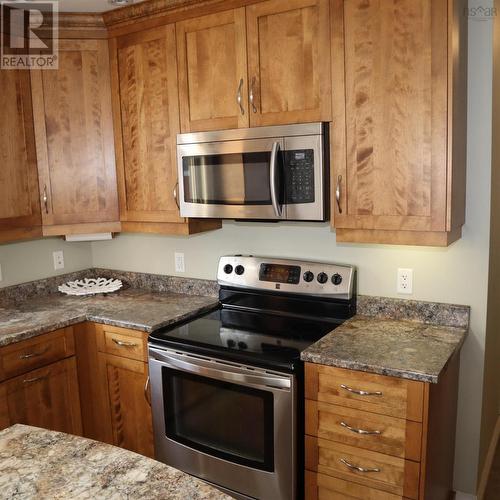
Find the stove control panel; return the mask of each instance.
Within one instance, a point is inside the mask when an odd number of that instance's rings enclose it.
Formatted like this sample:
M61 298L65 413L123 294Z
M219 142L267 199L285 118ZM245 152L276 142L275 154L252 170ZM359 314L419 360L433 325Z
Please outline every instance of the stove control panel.
M226 286L311 295L330 296L350 299L354 293L355 267L348 265L340 265L327 263L237 255L220 257L217 276L220 286Z

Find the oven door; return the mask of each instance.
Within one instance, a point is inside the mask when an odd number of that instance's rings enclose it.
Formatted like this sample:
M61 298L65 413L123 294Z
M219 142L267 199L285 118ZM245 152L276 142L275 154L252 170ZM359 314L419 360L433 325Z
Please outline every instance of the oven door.
M280 152L283 148L284 138L267 138L177 145L178 163L180 215L184 217L243 219L281 219L286 217L283 207L283 181L281 177L282 165Z
M149 356L156 458L167 464L220 486L252 498L294 500L296 489L296 391L294 375L278 373L150 346Z

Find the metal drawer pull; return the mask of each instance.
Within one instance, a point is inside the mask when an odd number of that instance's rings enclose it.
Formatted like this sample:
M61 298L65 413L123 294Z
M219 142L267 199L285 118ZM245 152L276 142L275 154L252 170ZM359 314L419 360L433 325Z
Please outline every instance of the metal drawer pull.
M254 88L256 81L255 75L251 81L251 83L249 95L250 104L252 105L252 109L254 113L257 113L258 110L254 102Z
M341 383L340 387L345 390L352 393L363 396L382 396L383 393L380 391L371 392L360 390L353 389Z
M151 406L151 402L149 394L149 390L150 378L148 375L144 388L144 394L146 401L147 402L149 406Z
M342 421L341 420L340 425L343 427L355 433L365 435L380 435L381 431L376 430L372 431L354 428L350 426L346 423Z
M136 343L123 341L113 338L112 341L116 344L121 347L136 347L139 345Z
M237 94L237 102L239 106L241 114L242 115L246 114L242 105L242 89L244 81L242 77L240 80L238 89Z
M49 347L46 347L45 349L39 352L35 352L24 354L19 356L19 359L23 360L28 359L35 357L41 356L46 353L49 349Z
M46 213L47 214L49 213L48 204L47 186L45 185L44 184L43 197L43 201Z
M380 472L381 470L382 469L376 468L365 468L351 464L346 460L342 458L341 457L340 462L347 466L348 468L364 473L376 472Z
M337 181L337 183L335 193L336 200L338 208L339 214L342 214L341 199L340 201L341 195L341 187L342 175L339 175Z
M47 378L47 375L42 376L28 379L25 379L21 382L23 382L23 384L33 383Z

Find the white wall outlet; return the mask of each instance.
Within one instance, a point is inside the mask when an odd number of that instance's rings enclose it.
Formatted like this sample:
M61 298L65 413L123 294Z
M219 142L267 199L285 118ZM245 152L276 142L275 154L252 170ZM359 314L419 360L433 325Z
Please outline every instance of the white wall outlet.
M413 294L413 269L403 268L399 268L397 276L397 292L400 294Z
M53 252L53 258L54 268L55 270L64 269L65 265L64 264L64 255L62 249L61 251L57 251Z
M175 271L178 272L183 273L185 272L185 268L184 253L177 252L176 251L174 255L175 259Z

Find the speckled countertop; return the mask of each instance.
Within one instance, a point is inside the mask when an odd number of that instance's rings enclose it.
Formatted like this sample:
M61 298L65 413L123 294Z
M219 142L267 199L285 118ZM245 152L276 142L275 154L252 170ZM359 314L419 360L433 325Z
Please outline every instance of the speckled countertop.
M308 362L375 373L426 382L437 383L441 372L450 358L461 346L467 333L467 328L426 324L421 322L362 316L358 315L347 321L301 353L301 359Z
M35 499L83 499L144 500L148 499L195 500L231 500L226 494L189 475L156 461L126 450L84 438L24 425L15 425L0 432L0 498Z
M104 296L100 295L88 297L70 297L58 293L21 300L4 300L0 302L0 346L15 342L84 321L90 321L150 332L167 325L210 310L218 305L217 297L190 295L168 292L153 292L143 289L130 288L122 291Z

